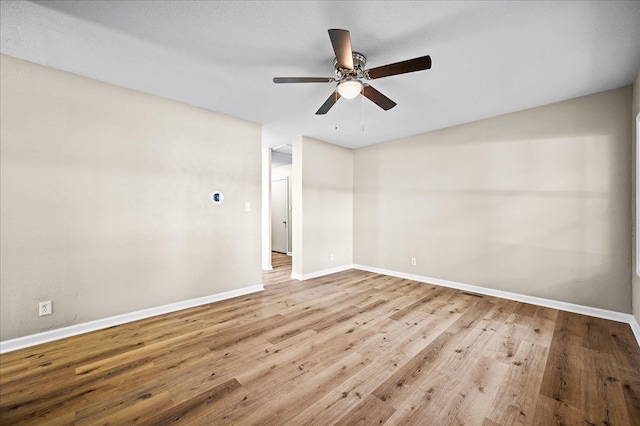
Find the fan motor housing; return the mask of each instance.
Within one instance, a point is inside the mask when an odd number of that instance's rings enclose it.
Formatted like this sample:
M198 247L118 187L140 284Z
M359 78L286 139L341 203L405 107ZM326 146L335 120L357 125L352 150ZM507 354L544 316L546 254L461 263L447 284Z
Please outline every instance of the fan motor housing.
M333 64L336 76L340 79L348 77L365 78L364 71L366 63L366 57L362 54L358 52L352 52L352 57L354 66L353 70L346 69L342 69L338 67L338 61L335 57Z

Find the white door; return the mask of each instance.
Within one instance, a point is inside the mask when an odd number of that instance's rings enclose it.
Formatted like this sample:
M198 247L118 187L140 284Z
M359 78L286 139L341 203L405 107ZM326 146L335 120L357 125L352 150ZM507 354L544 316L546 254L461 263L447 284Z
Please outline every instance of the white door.
M271 219L272 251L278 252L286 254L289 250L288 249L288 178L272 181L271 202Z

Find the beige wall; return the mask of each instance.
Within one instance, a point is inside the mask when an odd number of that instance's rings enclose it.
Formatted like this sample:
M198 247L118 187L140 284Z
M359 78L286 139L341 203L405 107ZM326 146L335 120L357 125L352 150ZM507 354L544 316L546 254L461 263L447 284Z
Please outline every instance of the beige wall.
M292 276L298 276L302 275L303 263L303 255L302 248L303 234L302 225L303 223L302 210L303 190L302 185L302 154L303 150L302 143L302 136L298 136L292 142L292 222L296 223L292 228L292 248L293 252L292 261Z
M1 253L1 340L5 340L70 325L260 284L261 129L258 125L3 56L1 60ZM53 300L53 316L38 317L38 301ZM214 189L224 191L224 204L214 206L209 197ZM251 202L251 212L245 212L245 202Z
M294 141L293 146L293 252L293 273L303 275L352 264L353 242L353 151L349 149L305 137L301 137Z
M261 180L262 192L262 210L261 214L262 240L261 247L262 269L267 270L272 270L271 253L271 173L271 148L262 148L262 163L261 168L262 176Z
M632 196L633 230L633 236L632 253L633 265L631 274L632 280L632 297L633 313L637 321L640 323L640 278L638 275L638 266L636 263L638 239L637 230L638 222L637 224L636 207L637 199L636 194L637 176L636 176L638 164L637 163L637 148L638 138L637 118L640 113L640 73L639 73L633 86L632 126L632 167L633 180L631 180L633 185Z
M567 302L624 312L631 312L629 276L630 260L630 125L631 88L627 87L360 149L354 152L354 263ZM417 257L417 266L410 266L410 257Z

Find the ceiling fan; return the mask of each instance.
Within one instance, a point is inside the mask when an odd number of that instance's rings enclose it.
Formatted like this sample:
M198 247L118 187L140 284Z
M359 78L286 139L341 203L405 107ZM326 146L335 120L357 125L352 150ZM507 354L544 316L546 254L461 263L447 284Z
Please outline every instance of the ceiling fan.
M352 51L349 31L341 29L329 29L328 31L335 54L334 65L334 70L336 77L277 77L273 78L274 83L337 83L336 89L318 110L317 115L326 114L341 96L350 100L361 94L383 109L388 110L394 107L396 103L363 81L429 69L431 68L431 59L428 55L365 70L366 58L363 54Z

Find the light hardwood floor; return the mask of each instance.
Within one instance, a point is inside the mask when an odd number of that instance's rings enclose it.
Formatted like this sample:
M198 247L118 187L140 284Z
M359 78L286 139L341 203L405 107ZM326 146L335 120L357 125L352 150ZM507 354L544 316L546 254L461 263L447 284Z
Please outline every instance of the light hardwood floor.
M265 292L164 315L0 356L0 424L88 424L283 425L357 425L450 425L640 425L640 351L628 325L361 271L348 271L304 282L290 280L290 257L274 255L274 270L264 274Z

